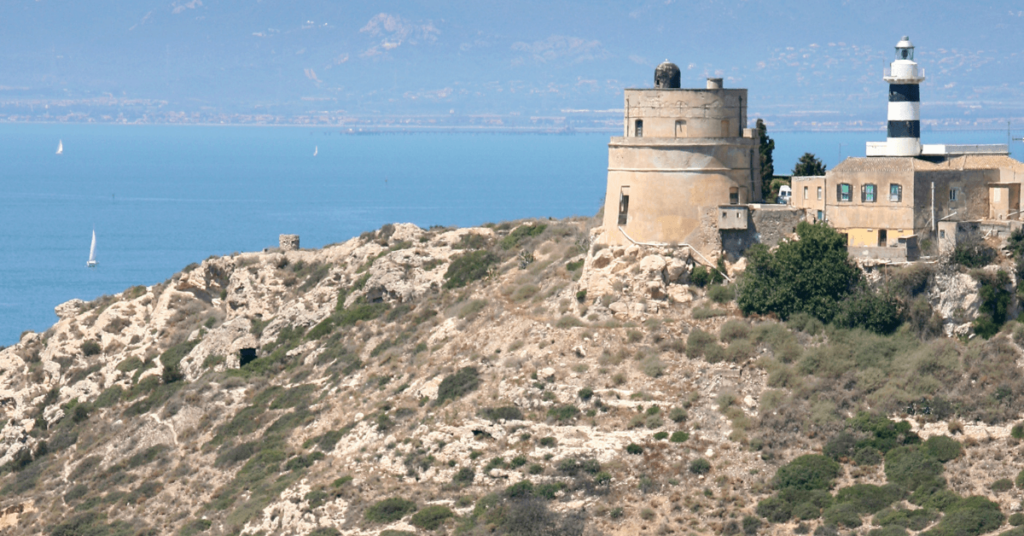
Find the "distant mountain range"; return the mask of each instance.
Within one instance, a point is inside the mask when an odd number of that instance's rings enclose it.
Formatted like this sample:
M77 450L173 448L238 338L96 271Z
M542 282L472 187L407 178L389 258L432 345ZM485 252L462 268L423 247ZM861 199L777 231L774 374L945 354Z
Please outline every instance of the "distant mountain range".
M668 58L682 68L684 86L701 87L706 76L723 76L727 86L750 89L750 115L782 129L882 129L886 112L886 87L880 76L900 35L910 35L928 79L922 89L922 117L926 128L1003 128L1006 120L1024 120L1024 4L1007 1L980 4L946 1L896 3L877 0L833 2L711 0L584 4L563 1L477 2L357 2L299 1L217 2L197 0L68 3L49 0L16 0L0 3L0 121L201 122L330 124L353 128L476 128L619 129L623 88L651 86L654 66Z

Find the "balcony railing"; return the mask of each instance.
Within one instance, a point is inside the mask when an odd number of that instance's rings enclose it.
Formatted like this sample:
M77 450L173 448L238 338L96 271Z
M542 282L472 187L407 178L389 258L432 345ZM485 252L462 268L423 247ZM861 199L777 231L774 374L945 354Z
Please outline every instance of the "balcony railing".
M883 71L883 78L892 78L891 67L885 67ZM918 67L917 72L917 78L925 78L925 69L922 67Z

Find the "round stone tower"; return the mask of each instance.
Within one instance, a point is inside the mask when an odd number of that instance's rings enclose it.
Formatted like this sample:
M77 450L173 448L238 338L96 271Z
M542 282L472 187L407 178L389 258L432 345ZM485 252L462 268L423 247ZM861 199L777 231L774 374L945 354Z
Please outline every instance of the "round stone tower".
M895 46L895 59L884 73L884 80L889 83L888 119L887 130L887 156L917 156L921 154L920 131L920 101L919 84L925 80L924 73L914 60L914 46L906 35Z
M655 72L654 89L679 89L681 86L681 73L679 68L674 64L667 60L656 68Z

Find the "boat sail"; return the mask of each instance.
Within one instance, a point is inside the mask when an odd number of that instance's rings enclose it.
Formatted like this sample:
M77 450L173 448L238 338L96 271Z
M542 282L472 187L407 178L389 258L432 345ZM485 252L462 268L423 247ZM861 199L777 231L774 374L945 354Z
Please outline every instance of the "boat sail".
M91 243L89 259L87 262L87 267L91 268L95 268L98 264L96 260L96 237L95 230L93 230L92 235L92 239Z
M60 140L58 146L57 151L56 149L56 154L59 155L63 154L63 147L62 140Z
M314 154L313 155L314 157L317 156L318 152L318 146L315 146Z

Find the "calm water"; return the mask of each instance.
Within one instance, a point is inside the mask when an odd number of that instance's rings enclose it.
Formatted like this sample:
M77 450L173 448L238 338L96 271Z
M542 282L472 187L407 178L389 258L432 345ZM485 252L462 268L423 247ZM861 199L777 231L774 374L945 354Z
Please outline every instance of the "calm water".
M343 136L335 130L302 128L47 125L0 125L0 345L13 344L24 330L43 331L56 320L52 307L71 298L91 299L135 285L161 282L188 264L207 257L276 246L278 233L300 233L303 247L318 247L346 239L389 222L464 226L525 217L560 217L595 214L604 195L608 134L566 136L459 134ZM864 156L864 141L882 139L882 133L776 133L776 173L786 173L803 151L816 152L831 169L841 156ZM1005 132L925 133L925 142L1005 143ZM92 228L97 232L99 269L85 269ZM65 154L54 156L58 140L63 140Z

